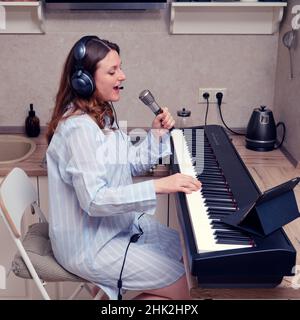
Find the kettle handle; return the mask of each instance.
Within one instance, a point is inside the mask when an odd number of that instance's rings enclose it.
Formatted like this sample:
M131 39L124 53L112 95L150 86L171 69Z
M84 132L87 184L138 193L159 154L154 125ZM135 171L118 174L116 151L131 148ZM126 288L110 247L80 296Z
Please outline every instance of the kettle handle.
M285 138L286 130L285 124L282 122L278 122L276 126L276 130L278 127L278 126L282 125L283 129L283 133L281 142L277 145L274 146L274 149L278 149L282 144Z

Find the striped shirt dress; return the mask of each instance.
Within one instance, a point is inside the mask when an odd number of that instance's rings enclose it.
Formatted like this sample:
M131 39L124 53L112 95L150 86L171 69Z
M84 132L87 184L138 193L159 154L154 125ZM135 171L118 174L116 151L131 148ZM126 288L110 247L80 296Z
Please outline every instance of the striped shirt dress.
M181 261L182 256L179 238L176 231L161 224L153 218L156 208L156 197L153 180L133 183L132 176L138 176L148 171L153 164L157 163L159 156L166 156L170 154L169 133L163 136L161 143L158 143L150 129L145 139L138 146L132 145L127 134L121 130L100 129L94 121L86 114L72 116L60 123L55 132L46 153L49 190L49 233L55 257L64 268L77 275L88 280L104 290L111 299L117 299L118 290L117 285L124 258L125 251L131 236L142 229L143 233L137 242L130 243L122 275L123 289L140 291L161 288L172 284L186 272Z

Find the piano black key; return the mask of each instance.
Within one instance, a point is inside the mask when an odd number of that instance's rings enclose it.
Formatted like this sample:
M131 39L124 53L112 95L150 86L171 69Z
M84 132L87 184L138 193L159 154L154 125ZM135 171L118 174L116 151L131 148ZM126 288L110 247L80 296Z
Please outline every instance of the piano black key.
M215 157L214 154L213 154L208 153L204 154L204 161L205 161L209 162L214 163L216 164L217 162Z
M199 179L203 186L204 185L209 185L213 186L220 185L225 186L227 185L226 181L215 181L217 180L212 181L205 179L201 179L201 178Z
M212 214L225 215L223 216L227 215L227 216L232 214L233 212L229 210L230 211L226 210L220 210L217 208L218 209L207 208L207 212L210 214Z
M210 186L202 186L201 191L209 194L218 194L229 195L233 197L233 196L230 190L226 189L228 188L226 187L219 186L219 188L215 188Z
M232 230L232 227L231 226L224 223L220 221L214 220L212 220L211 223L212 229L225 229Z
M221 177L222 178L212 178L202 177L200 176L198 180L203 183L214 183L223 185L227 185L226 181Z
M223 208L221 207L228 208L236 208L236 207L235 203L231 201L229 202L216 201L212 200L213 201L206 199L204 199L205 204L210 208L215 207Z
M229 236L224 235L220 236L219 235L215 235L214 237L218 243L218 241L230 241L231 243L235 243L244 241L246 243L250 243L251 241L252 240L246 237L236 236L227 235ZM226 233L226 232L227 231L223 232Z
M221 214L223 213L218 214L214 213L207 213L208 217L211 219L213 220L211 221L218 220L219 220L227 216L225 215L227 214Z
M200 180L201 178L204 179L212 179L221 180L225 180L224 176L220 173L214 174L210 174L200 173L199 176Z
M199 175L206 176L220 176L224 177L223 172L220 170L209 171L209 170L204 167L202 172L199 172Z
M200 173L195 176L199 179L197 180L212 179L217 179L225 181L224 177L221 174L207 175Z
M243 234L239 231L235 230L226 230L218 229L214 231L214 233L215 235L221 237L226 237L230 238L231 237L251 239L249 237Z
M212 174L214 175L210 174L211 175L204 174L201 174L197 175L197 177L199 180L204 179L212 179L221 180L225 181L225 179L223 175L221 174Z
M210 149L208 149L204 148L204 158L208 155L213 155L213 151Z
M215 167L219 169L220 169L220 168L216 160L211 158L208 158L204 156L204 162L205 166L209 167L212 166L210 167Z
M210 169L210 168L212 169L216 169L220 170L220 168L217 162L215 161L214 161L204 158L204 167Z
M228 190L229 189L221 190L225 188L221 188L213 190L212 189L207 187L206 189L204 186L200 189L202 191L200 192L207 194L218 195L231 196L233 198L232 192Z
M204 163L204 167L203 172L207 172L211 171L216 172L222 172L217 165L210 164Z
M222 173L222 172L219 168L215 168L214 170L214 168L210 168L204 167L203 173ZM200 175L202 173L201 171Z
M233 200L231 199L233 198L227 198L227 199L223 197L219 197L215 196L216 197L209 196L211 197L204 196L206 197L204 197L206 201L205 200L206 204L208 201L209 203L213 202L216 203L214 202L229 203L234 204L234 207L236 207L236 206Z
M229 214L225 214L221 212L219 213L214 213L208 212L207 214L208 218L212 221L220 221L227 216L229 216Z
M222 214L226 215L226 211L229 214L236 212L236 208L234 207L228 207L224 206L210 205L205 204L208 212L214 214Z
M233 198L233 196L232 194L229 190L225 189L224 191L224 187L221 185L218 186L221 188L215 188L215 190L213 190L205 187L210 187L207 185L203 185L203 183L200 190L203 195L207 194L208 195L224 196L226 198L230 197ZM202 181L200 180L199 180L200 182ZM226 186L225 187L226 189Z
M235 228L231 229L226 228L226 224L225 223L224 230L222 225L219 225L219 228L217 228L213 231L215 236L216 235L220 237L220 238L225 237L231 238L230 237L244 238L251 239L248 235L248 234L242 232L242 231ZM227 225L227 227L231 227L229 226Z
M225 226L227 225L221 226L216 226L212 225L211 228L214 230L220 230L218 229L227 230L231 230L230 227L231 226Z
M205 206L206 207L208 212L215 211L217 212L215 213L220 213L222 210L222 214L224 212L228 212L228 211L232 213L232 212L236 212L236 208L235 205L230 205L230 203L214 203L208 202L210 203L204 202Z
M229 192L229 189L226 187L220 185L218 186L206 185L202 185L201 190L206 191L218 191Z
M226 199L232 199L230 200L234 201L232 194L229 192L219 191L206 191L201 189L201 192L204 198L214 197Z
M236 210L236 208L228 207L224 206L210 205L212 206L208 206L208 208L207 208L209 212L215 211L217 213L219 209L219 213L222 212L222 213L225 212L235 212Z
M247 240L235 239L216 239L216 243L220 244L224 244L239 245L253 245L251 241Z
M236 244L241 243L250 244L251 242L251 240L246 238L232 237L215 237L215 239L217 243L221 243L226 241L228 241L228 243Z

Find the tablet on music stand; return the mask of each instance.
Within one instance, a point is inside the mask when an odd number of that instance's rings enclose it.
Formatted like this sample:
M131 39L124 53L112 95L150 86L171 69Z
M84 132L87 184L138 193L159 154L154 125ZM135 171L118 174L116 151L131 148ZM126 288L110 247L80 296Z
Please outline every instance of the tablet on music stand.
M299 176L286 182L266 191L260 195L256 201L248 206L240 209L232 215L221 219L222 222L226 223L242 230L262 236L266 236L297 218L300 216L294 192L293 190L300 180Z

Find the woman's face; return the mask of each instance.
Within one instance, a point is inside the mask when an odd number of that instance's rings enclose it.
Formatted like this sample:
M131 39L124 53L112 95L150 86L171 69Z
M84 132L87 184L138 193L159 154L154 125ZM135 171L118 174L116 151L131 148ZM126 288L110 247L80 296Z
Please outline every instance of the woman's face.
M105 57L105 58L98 62L97 69L95 73L95 80L96 88L101 97L104 101L110 101L114 102L120 100L120 91L119 87L126 78L124 73L121 68L121 59L116 50L110 50Z

